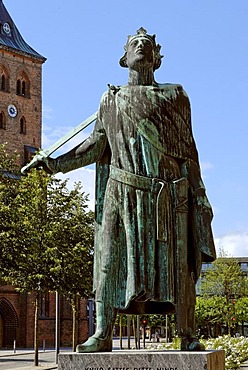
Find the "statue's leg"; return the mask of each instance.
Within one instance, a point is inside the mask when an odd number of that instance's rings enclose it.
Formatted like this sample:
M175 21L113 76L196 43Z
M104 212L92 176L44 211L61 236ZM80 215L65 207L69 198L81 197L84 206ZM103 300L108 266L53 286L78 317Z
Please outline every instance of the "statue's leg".
M175 220L176 229L175 232L176 248L175 263L176 263L175 270L175 277L176 297L177 329L179 337L185 337L188 327L188 278L189 271L188 268L188 183L186 179L183 178L178 180L174 181L173 186L174 190Z
M200 351L204 350L205 348L203 344L199 342L199 340L196 335L195 328L195 307L196 301L195 284L195 280L192 272L189 271L188 297L187 316L187 330L186 334L182 339L181 349L183 350Z
M119 237L116 228L118 213L117 203L115 202L113 197L109 197L104 210L102 225L101 237L97 242L102 244L98 247L101 251L101 257L98 262L98 280L96 286L95 298L96 314L96 331L93 336L89 337L86 342L77 346L77 352L95 352L112 351L112 333L117 313L115 306L116 288L114 282L116 283L118 274L119 258L118 252L119 248Z
M95 301L96 315L96 331L93 336L89 337L86 342L77 346L76 351L81 353L84 352L107 352L112 351L112 333L115 320L117 312L117 310L107 305L102 301Z
M176 235L176 280L177 302L177 326L178 334L181 338L181 350L203 350L204 346L198 341L195 335L195 302L196 298L195 289L195 278L193 272L192 265L196 262L189 259L196 258L195 254L190 249L188 234L188 183L186 179L180 179L174 182L175 209Z
M112 333L117 313L117 309L113 305L113 292L111 292L111 284L113 284L112 273L112 268L108 269L104 269L101 273L101 278L98 286L96 290L95 301L96 323L96 330L93 336L89 337L86 342L77 346L77 352L99 352L112 351Z

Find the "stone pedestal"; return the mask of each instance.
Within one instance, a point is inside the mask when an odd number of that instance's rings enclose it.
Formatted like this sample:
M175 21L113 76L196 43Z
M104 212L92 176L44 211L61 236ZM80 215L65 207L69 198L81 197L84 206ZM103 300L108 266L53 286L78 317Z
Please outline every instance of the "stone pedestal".
M168 351L135 351L130 350L126 351L116 351L103 353L62 353L59 355L58 366L58 370L225 370L225 356L224 351L206 351L198 352Z

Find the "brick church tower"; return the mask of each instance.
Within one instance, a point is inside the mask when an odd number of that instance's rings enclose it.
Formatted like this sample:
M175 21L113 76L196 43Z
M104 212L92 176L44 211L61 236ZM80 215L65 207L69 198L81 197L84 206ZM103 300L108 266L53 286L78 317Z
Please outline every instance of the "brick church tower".
M42 105L42 91L41 87L42 81L42 65L46 59L38 53L25 42L11 17L5 7L2 0L0 0L0 143L7 143L7 148L10 152L17 151L20 156L21 166L28 162L35 151L41 147Z

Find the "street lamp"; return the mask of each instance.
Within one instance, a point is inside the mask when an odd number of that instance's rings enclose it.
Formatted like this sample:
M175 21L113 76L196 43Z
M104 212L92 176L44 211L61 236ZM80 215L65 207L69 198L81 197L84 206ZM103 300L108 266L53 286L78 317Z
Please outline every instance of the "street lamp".
M142 319L143 329L143 347L145 350L145 344L146 330L147 321L146 318L144 318Z

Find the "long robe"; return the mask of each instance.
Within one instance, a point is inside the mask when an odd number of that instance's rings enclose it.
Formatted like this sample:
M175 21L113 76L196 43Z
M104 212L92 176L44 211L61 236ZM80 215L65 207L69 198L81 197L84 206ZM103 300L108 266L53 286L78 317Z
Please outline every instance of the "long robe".
M154 86L133 86L111 87L102 97L94 132L81 145L57 159L57 170L64 172L95 162L97 163L96 189L96 222L95 241L94 286L97 300L107 300L109 306L126 310L132 301L170 302L176 305L178 285L175 276L177 248L175 206L175 195L172 184L178 179L186 178L189 185L189 210L187 227L189 231L185 243L188 250L187 261L196 281L199 275L201 262L214 260L215 254L211 226L212 212L206 196L200 174L197 152L191 129L191 117L189 99L180 85L165 84ZM147 178L152 181L151 187L142 185ZM196 176L191 177L192 167Z

